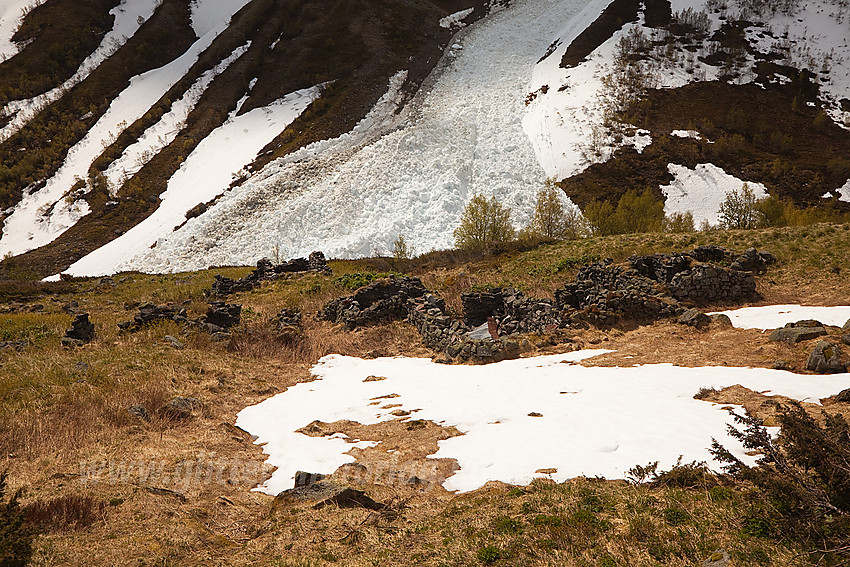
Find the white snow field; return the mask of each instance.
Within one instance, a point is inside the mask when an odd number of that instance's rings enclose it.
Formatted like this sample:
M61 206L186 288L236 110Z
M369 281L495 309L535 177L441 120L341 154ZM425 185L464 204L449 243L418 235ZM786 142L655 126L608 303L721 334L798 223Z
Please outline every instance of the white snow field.
M125 180L135 174L155 155L173 141L184 126L187 118L214 78L220 74L231 64L245 53L252 43L249 41L216 66L202 74L180 99L173 103L169 112L165 113L156 124L148 128L136 142L125 149L121 156L109 165L104 174L110 183L110 187L117 191Z
M103 266L117 266L129 255L139 255L157 242L149 235L167 233L185 220L185 213L197 204L208 201L226 189L232 181L234 174L253 161L261 149L302 113L319 94L320 88L314 87L295 92L265 107L257 108L236 117L235 109L223 125L216 129L197 146L169 181L167 190L160 195L162 203L154 213L123 235L74 263L66 272L73 275L99 273Z
M686 368L665 364L622 368L586 367L574 363L609 351L590 350L571 353L513 360L482 366L442 365L418 358L383 358L366 360L338 355L325 356L311 371L317 380L297 385L238 414L236 425L254 434L277 471L259 490L273 495L292 487L296 470L329 473L355 458L345 453L355 446L344 438L310 437L294 431L316 420L332 422L346 418L367 425L397 418L389 412L400 409L412 412L411 417L457 428L463 435L439 442L439 450L431 457L457 459L460 469L443 483L444 488L463 492L477 489L492 480L524 485L536 477L549 476L559 482L581 475L621 479L632 466L658 460L663 469L675 464L680 455L685 462L702 461L717 469L707 449L714 437L745 462L755 462L727 432L731 417L723 406L693 399L700 388L720 388L737 384L758 391L818 403L820 399L837 393L847 386L846 379L833 376L804 376L777 370L721 367ZM377 399L395 393L389 404L372 405ZM557 472L545 476L534 471L555 468ZM367 376L382 376L385 380L364 382Z
M2 0L0 3L0 62L9 59L20 51L19 46L10 40L20 26L24 14L29 10L45 2L47 0Z
M538 191L546 179L521 124L527 87L533 67L564 23L577 16L586 3L576 0L521 0L462 31L454 40L460 46L421 92L408 112L368 137L321 142L267 166L261 173L223 196L215 207L172 234L148 234L150 240L160 239L155 248L118 266L99 266L99 274L120 269L168 272L237 263L251 263L277 249L286 257L301 256L319 248L331 257L354 257L388 252L397 236L402 233L419 253L453 245L452 232L466 203L476 193L495 196L513 210L513 221L518 227L528 223ZM594 2L601 10L604 0Z
M11 253L16 255L49 243L72 226L89 211L87 203L68 193L77 180L86 178L90 166L103 150L104 146L109 144L129 125L136 121L182 77L186 74L201 54L226 27L226 20L199 39L181 56L164 66L131 78L129 86L114 99L106 112L89 131L83 139L70 149L64 163L53 177L38 191L25 195L5 220L0 242L0 255ZM205 74L187 93L188 99L177 105L177 112L189 112L187 106L197 94L197 87L205 87L213 77ZM244 52L245 46L239 48L215 68L220 72ZM221 148L226 153L230 148Z
M813 319L827 325L841 326L850 320L850 306L837 306L833 307L790 305L772 305L770 306L748 307L739 309L715 312L729 316L734 327L746 329L760 329L764 330L779 328L790 322L794 322L809 319Z
M695 169L673 164L668 164L668 170L675 178L671 184L660 187L666 199L664 208L665 214L692 212L696 226L707 220L712 226L719 223L718 211L728 192L741 190L745 181L728 174L720 168L712 164L707 164L698 164ZM747 182L755 197L760 198L768 196L765 185L755 182Z
M64 95L71 88L81 82L96 68L134 35L144 21L151 17L161 0L123 0L120 4L110 11L114 18L113 27L103 38L95 51L84 60L74 75L58 87L29 99L8 102L2 110L2 115L12 119L0 129L0 141L5 140L19 130L41 110Z

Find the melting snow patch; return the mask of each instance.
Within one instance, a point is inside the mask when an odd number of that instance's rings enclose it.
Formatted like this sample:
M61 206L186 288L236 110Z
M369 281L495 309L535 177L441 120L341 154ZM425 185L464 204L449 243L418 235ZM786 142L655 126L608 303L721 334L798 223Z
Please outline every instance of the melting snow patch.
M671 136L683 138L692 138L697 140L701 140L702 138L701 134L695 130L674 130L671 132Z
M18 29L22 21L24 14L30 10L45 2L47 0L7 0L0 3L0 61L4 61L10 58L19 52L19 47L11 39Z
M450 29L453 27L463 27L464 24L461 21L474 12L474 8L464 9L443 18L439 22L440 27Z
M167 190L161 195L162 203L154 213L122 236L86 256L68 268L67 273L75 275L87 274L101 275L114 273L122 268L128 268L127 259L147 252L149 247L184 221L186 211L198 204L208 201L227 189L233 179L233 174L253 161L260 150L282 131L319 95L320 87L313 87L292 93L268 106L254 109L240 116L230 115L227 121L208 136L197 146L169 181Z
M697 225L705 220L714 225L718 223L718 211L728 192L742 189L744 181L726 173L720 168L712 164L698 164L695 170L676 164L669 164L668 169L675 178L672 184L660 187L666 198L664 210L666 214L691 212ZM747 182L757 198L766 197L767 193L765 186L755 182Z
M809 319L813 319L827 325L841 326L850 319L850 306L825 307L821 306L778 305L750 307L740 309L717 312L729 316L734 327L746 329L773 329L782 327L787 323Z
M845 184L845 185L838 189L837 192L839 195L839 201L850 202L850 179Z
M623 368L589 367L571 363L610 351L594 350L501 362L485 366L438 365L427 359L403 358L361 359L336 355L326 356L311 370L318 380L296 386L238 414L236 425L254 434L277 471L259 490L273 495L291 487L296 470L329 473L354 458L345 453L353 447L343 439L314 438L294 431L317 419L327 423L346 419L369 425L393 419L392 409L369 405L377 397L393 394L393 409L416 410L416 418L455 427L465 435L439 442L434 458L457 459L461 469L443 484L448 490L471 491L492 480L523 485L539 475L539 469L558 469L550 476L559 482L579 475L622 478L633 465L659 459L661 467L670 467L679 459L712 462L708 449L713 436L744 461L752 463L740 444L726 434L730 415L718 405L692 399L700 387L720 388L737 384L758 391L816 402L845 388L847 380L828 376L803 376L776 370L720 367L688 368L664 364ZM386 380L363 382L369 375L381 375Z

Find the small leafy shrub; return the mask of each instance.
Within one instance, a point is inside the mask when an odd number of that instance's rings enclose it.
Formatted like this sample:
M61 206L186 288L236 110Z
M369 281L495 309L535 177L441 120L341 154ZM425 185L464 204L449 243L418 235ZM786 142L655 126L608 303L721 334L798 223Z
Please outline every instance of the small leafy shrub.
M490 565L503 558L503 552L498 547L491 545L478 549L476 554L479 561L485 565Z
M564 258L558 261L554 266L555 272L560 272L569 269L586 265L600 260L600 256L593 254L585 254L581 256Z
M696 231L693 215L690 211L688 211L684 213L675 212L669 215L665 215L664 222L664 231L671 233L688 233Z
M399 234L393 244L392 257L397 260L407 260L412 258L415 252L414 247L408 243L406 238L403 234Z
M664 203L657 199L649 188L640 193L635 189L629 189L620 199L616 206L606 201L592 201L585 207L584 214L593 234L604 236L609 235L654 232L660 232L664 224Z
M761 493L764 511L750 514L742 523L743 532L759 538L775 534L794 537L840 557L846 562L850 557L850 467L850 427L841 415L822 412L822 422L815 420L798 402L791 402L776 411L781 430L778 441L772 437L758 418L733 413L734 419L743 429L730 426L730 435L740 440L745 448L762 454L755 467L748 467L714 439L711 451L729 473L753 483Z
M670 526L678 526L687 522L688 518L688 514L680 508L676 507L667 507L662 513L665 520Z
M771 523L767 518L760 516L750 516L743 519L742 531L746 534L753 537L768 538L771 534Z
M509 517L499 517L494 521L493 526L495 532L506 534L515 534L521 532L521 524L516 520Z
M454 230L455 244L457 248L478 251L486 250L494 245L512 240L515 235L515 230L510 221L510 209L503 206L492 196L488 199L480 195L475 195L466 206L461 216L460 225Z
M727 193L718 211L719 220L722 227L728 229L755 229L763 223L763 216L757 206L759 201L750 187L748 183L744 183L741 190L733 190Z
M586 235L585 221L580 213L573 207L567 212L561 200L562 191L557 187L552 179L547 179L544 188L538 193L536 206L530 224L525 230L527 234L549 239L575 239Z

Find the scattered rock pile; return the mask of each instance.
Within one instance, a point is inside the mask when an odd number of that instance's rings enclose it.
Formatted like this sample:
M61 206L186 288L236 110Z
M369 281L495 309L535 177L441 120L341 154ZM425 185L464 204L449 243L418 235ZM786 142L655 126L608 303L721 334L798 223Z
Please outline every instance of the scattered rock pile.
M241 320L241 304L228 304L222 301L215 301L210 303L207 313L198 319L198 323L210 333L216 333L225 332L229 329L239 324Z
M404 319L408 316L408 300L424 296L428 292L418 277L400 277L390 276L390 277L376 281L356 291L353 295L336 299L328 302L318 314L317 318L337 323L343 323L349 331L375 322Z
M224 298L233 293L250 291L260 286L262 281L274 280L286 274L313 272L331 275L331 270L323 253L319 251L314 251L306 258L298 258L276 265L269 258L263 258L257 262L257 267L251 274L237 280L222 276L217 274L209 295L213 297Z
M70 347L83 345L94 340L95 336L95 329L94 325L89 319L89 313L83 313L76 316L72 323L71 328L66 331L65 335L61 340L62 345Z
M136 332L148 325L162 321L170 320L179 323L184 324L189 322L186 309L180 306L166 305L157 305L150 303L144 303L139 306L139 310L132 320L118 323L119 329L131 332Z
M149 325L164 321L173 321L179 324L192 326L213 334L220 333L225 333L231 328L239 324L241 319L241 304L228 304L222 301L215 301L210 303L207 313L197 319L189 319L186 307L171 305L157 305L150 303L144 303L138 307L139 311L132 320L118 323L119 329L130 332L136 332Z
M686 309L679 303L702 304L721 301L738 301L756 296L754 273L763 271L776 260L770 253L758 251L752 248L740 255L715 246L702 246L688 253L658 254L631 257L625 264L615 264L609 259L583 267L576 276L575 281L556 291L556 308L585 310L596 319L610 319L614 316L636 320L652 320L664 317L681 315Z
M664 317L678 316L683 324L705 329L714 320L696 309L688 310L684 305L745 299L755 295L754 271L762 270L775 261L771 254L750 249L742 255L714 246L702 246L687 254L658 254L632 257L624 264L615 264L609 259L584 266L578 273L574 281L555 291L555 300L529 298L513 288L494 288L462 294L463 321L458 321L447 314L444 300L427 291L417 277L392 277L375 282L358 290L354 295L333 300L320 311L318 318L345 325L350 330L379 321L406 319L415 326L427 347L444 352L449 359L489 362L517 357L523 348L521 334L553 331L560 328L587 327L587 321L612 323L618 319L652 321ZM492 336L472 337L469 330L489 321L493 327ZM717 324L729 325L728 319Z
M273 325L281 339L287 342L292 342L302 335L303 331L302 316L301 312L296 309L288 309L284 308L271 320L271 324Z

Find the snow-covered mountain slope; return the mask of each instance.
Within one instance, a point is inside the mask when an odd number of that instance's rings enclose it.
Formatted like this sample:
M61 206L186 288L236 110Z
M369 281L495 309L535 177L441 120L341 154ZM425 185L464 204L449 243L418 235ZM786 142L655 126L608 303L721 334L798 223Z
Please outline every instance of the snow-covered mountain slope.
M727 191L748 182L758 195L773 195L807 205L819 202L847 208L850 179L850 21L846 0L672 0L440 0L342 4L335 12L292 0L97 0L112 22L100 44L74 74L58 75L52 88L27 99L3 100L5 140L0 145L0 204L3 208L0 254L12 254L38 274L102 275L120 270L172 271L251 262L264 255L299 256L319 248L330 256L349 257L386 253L400 234L419 252L451 246L461 210L475 193L493 195L510 208L517 228L527 224L537 192L547 178L555 178L571 200L582 207L594 199L614 200L627 189L651 187L669 212L692 212L697 222L716 223L717 206ZM165 31L178 39L156 62L142 57ZM10 43L17 54L1 66L26 60L28 45ZM135 75L104 71L120 62L134 62ZM83 0L48 0L42 7L60 10ZM14 36L5 11L0 20L0 40ZM8 92L27 92L23 83Z
M392 76L406 70L399 94L407 99L433 68L455 30L501 7L500 1L472 0L392 0L383 4L344 3L331 10L320 4L280 0L95 0L47 0L23 19L10 0L2 4L0 27L12 57L0 66L0 166L0 251L39 273L60 269L132 228L154 213L169 220L139 240L148 244L185 221L185 213L226 190L237 176L245 178L252 163L260 165L312 142L346 134L374 106ZM70 58L54 71L34 67L42 53L28 48L38 42L60 49L64 17L99 25L103 38L87 57ZM200 188L185 171L224 154L228 160L215 159L214 176L208 167ZM88 32L82 27L66 37L69 44ZM174 212L175 191L184 210Z
M187 270L209 265L245 263L276 251L285 256L305 255L319 247L331 256L348 257L387 253L400 233L419 251L452 246L452 231L465 204L476 192L494 196L512 208L516 224L527 224L534 205L534 197L546 179L521 128L525 90L534 64L562 23L584 11L601 11L603 2L587 4L573 0L519 1L456 37L436 78L405 111L403 122L376 138L352 147L352 143L312 146L267 167L263 174L228 193L213 209L159 240L154 249L116 265L95 266L87 257L69 268L70 274L131 269L161 271Z

